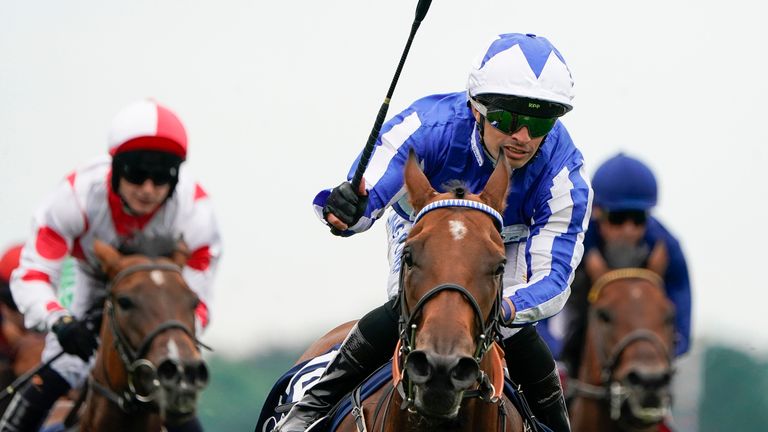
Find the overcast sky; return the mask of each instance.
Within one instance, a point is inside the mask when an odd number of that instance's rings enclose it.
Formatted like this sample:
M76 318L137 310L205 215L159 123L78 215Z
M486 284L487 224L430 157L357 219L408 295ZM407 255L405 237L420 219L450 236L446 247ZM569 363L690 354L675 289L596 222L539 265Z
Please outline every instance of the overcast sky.
M203 339L221 352L234 355L307 341L341 322L358 317L386 300L386 246L383 222L361 235L345 239L333 237L314 215L310 203L319 189L339 184L365 142L410 30L416 1L192 1L188 0L54 1L0 0L0 248L29 234L31 215L42 199L68 171L105 152L109 120L126 104L150 95L175 110L186 124L191 149L185 168L196 175L213 198L224 237L225 250L216 285L211 327ZM766 244L768 133L762 124L768 111L765 5L754 1L575 1L435 0L418 33L392 101L390 117L424 94L463 90L471 61L492 35L508 32L534 33L551 39L568 62L576 83L575 109L562 120L584 155L590 176L601 162L621 150L647 161L660 179L660 203L654 213L678 236L688 257L694 292L694 335L721 338L764 352L767 322L768 284L765 280Z

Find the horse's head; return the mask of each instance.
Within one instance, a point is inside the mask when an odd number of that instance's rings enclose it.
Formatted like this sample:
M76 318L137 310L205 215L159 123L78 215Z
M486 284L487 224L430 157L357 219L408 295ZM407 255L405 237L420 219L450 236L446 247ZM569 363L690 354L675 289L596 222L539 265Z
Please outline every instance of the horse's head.
M593 286L588 297L591 303L589 322L591 345L602 368L600 380L610 404L612 418L633 427L641 427L658 423L668 413L671 401L670 382L673 374L672 357L674 342L674 308L664 292L662 279L653 271L637 268L626 268L611 271L603 275Z
M404 374L412 387L413 407L426 417L448 419L456 418L464 392L474 386L483 376L479 363L493 341L496 329L502 276L505 262L504 246L499 231L509 183L510 170L502 157L483 191L477 196L460 187L441 194L434 190L418 165L415 155L411 153L405 168L405 183L413 208L419 213L404 247L401 275L401 298L403 326L401 330L401 348L407 355Z
M104 317L101 333L102 349L94 371L97 383L96 389L106 384L101 390L118 397L118 403L149 406L172 423L185 420L195 414L198 393L208 382L208 370L199 350L200 343L195 336L195 311L199 300L183 280L181 270L186 260L186 250L178 249L172 257L151 259L142 255L123 255L105 243L98 241L94 244L94 251L110 281L105 302Z

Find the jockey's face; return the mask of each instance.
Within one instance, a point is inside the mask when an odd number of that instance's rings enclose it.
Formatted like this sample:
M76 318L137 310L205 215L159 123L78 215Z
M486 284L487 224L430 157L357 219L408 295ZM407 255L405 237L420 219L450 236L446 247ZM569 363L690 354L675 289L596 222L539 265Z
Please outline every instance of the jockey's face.
M644 235L646 230L646 223L638 223L630 219L626 219L620 223L615 223L609 220L605 211L599 207L594 207L592 216L598 221L599 231L602 238L607 244L615 244L620 243L630 245L636 245L640 242Z
M511 134L506 134L495 128L484 118L483 137L483 141L487 149L491 156L496 157L502 148L507 159L512 169L517 169L522 167L530 161L539 149L544 137L531 138L527 127L523 127ZM472 111L476 121L480 121L481 115L473 106Z
M130 208L132 212L139 216L151 213L159 207L165 200L168 196L170 191L170 184L156 185L152 179L147 179L141 184L134 184L121 177L119 183L119 191L120 195L125 201Z

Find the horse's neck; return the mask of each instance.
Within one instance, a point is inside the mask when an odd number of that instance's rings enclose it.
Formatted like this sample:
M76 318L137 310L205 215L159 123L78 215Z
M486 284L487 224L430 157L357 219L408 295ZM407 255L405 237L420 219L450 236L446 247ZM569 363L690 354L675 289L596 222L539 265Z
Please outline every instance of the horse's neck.
M139 431L156 432L160 432L162 428L162 424L158 416L145 412L126 413L116 405L99 393L92 390L87 399L87 405L82 417L80 431L83 432L97 432L109 430L111 432L135 432Z

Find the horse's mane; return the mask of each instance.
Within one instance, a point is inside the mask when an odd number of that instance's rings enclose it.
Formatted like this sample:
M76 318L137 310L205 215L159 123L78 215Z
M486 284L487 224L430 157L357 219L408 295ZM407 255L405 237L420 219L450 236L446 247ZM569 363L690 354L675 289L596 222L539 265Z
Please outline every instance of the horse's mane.
M170 235L156 235L139 233L121 244L117 250L124 255L144 255L151 258L162 257L170 257L177 248L179 239Z
M452 193L456 198L460 199L464 199L467 193L470 193L468 188L466 182L459 180L449 180L441 185L441 191L448 193Z

